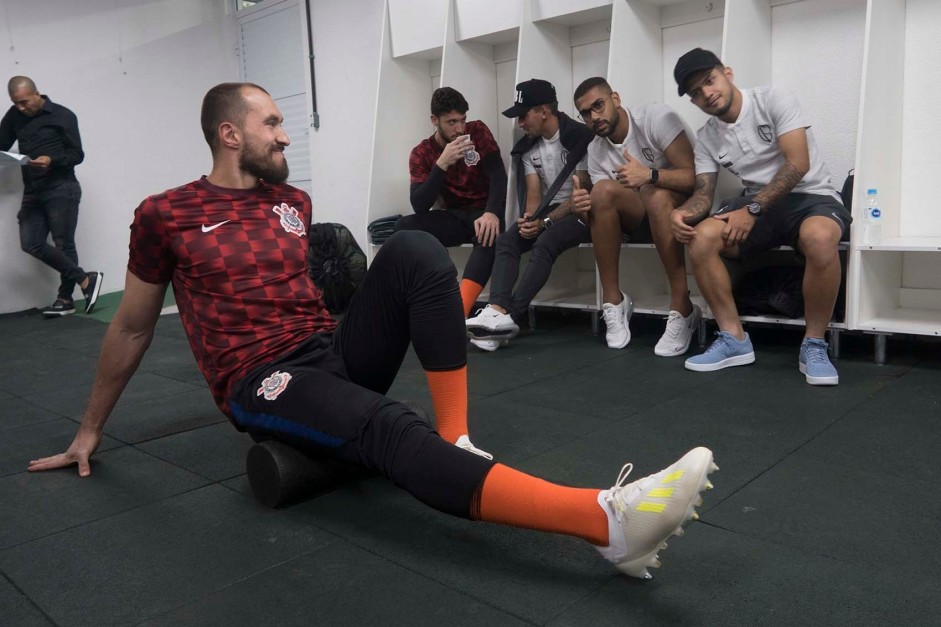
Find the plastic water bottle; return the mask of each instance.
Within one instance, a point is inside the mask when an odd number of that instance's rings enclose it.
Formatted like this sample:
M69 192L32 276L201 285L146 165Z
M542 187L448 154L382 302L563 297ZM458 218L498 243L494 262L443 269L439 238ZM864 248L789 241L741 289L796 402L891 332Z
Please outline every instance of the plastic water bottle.
M872 245L880 243L882 238L882 213L878 203L877 189L871 188L867 190L868 200L864 220L863 244Z

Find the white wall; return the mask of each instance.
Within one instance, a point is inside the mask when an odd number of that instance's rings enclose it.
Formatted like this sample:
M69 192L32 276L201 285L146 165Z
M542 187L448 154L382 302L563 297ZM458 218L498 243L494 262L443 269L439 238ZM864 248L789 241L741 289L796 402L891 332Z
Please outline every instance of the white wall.
M927 236L941 238L941 212L937 211L938 141L941 136L941 119L936 111L941 90L936 79L941 51L941 40L938 35L941 18L941 4L935 0L909 0L906 6L905 60L903 98L901 185L900 206L905 208L900 214L899 235L905 237ZM881 186L876 178L865 184L877 188ZM899 207L887 207L887 211L897 212ZM936 281L941 282L936 272Z
M849 170L854 167L866 12L866 0L805 0L772 8L772 84L786 87L793 91L813 124L813 133L823 157L830 167L833 183L839 191Z
M320 114L320 128L310 134L314 220L320 222L339 222L349 227L362 247L367 245L363 238L368 202L368 189L374 131L384 2L380 0L312 0L310 17L314 50L318 109ZM428 113L423 109L415 114L425 119Z
M144 197L197 178L211 167L210 155L199 126L200 101L207 89L218 82L238 80L235 34L232 18L226 15L227 0L157 0L117 3L112 0L45 0L29 2L0 0L0 38L13 44L0 46L0 76L4 82L13 74L33 77L42 93L72 109L78 117L86 158L75 170L84 190L76 236L81 266L105 272L104 292L123 290L129 227L135 208ZM19 172L0 171L0 314L50 304L59 281L56 273L20 250L16 217L22 191Z

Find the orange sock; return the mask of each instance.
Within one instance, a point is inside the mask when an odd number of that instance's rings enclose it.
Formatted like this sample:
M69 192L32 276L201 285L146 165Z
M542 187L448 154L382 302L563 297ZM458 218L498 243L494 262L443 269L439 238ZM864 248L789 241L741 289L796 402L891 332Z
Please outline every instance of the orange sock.
M436 428L441 437L450 443L454 443L462 435L468 434L467 421L467 372L466 365L456 370L446 371L425 371L432 398L436 421Z
M609 542L608 518L596 499L600 490L565 487L525 474L503 465L495 464L485 479L480 493L479 520L574 536L584 539L597 546L607 546Z
M478 297L482 291L484 286L468 279L462 279L460 286L461 297L464 309L465 318L468 317Z

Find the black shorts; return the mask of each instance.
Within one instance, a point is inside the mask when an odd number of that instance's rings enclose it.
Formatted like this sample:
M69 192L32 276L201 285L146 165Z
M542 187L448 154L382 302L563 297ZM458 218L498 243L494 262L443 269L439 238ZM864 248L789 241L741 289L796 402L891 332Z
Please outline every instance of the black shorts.
M832 219L841 226L841 242L848 238L852 218L848 210L834 197L826 195L791 193L775 203L774 207L761 215L746 240L739 244L739 256L745 259L758 253L783 245L790 245L796 249L801 225L805 219L815 216L823 216ZM753 196L741 196L722 201L716 215L741 209L752 200Z

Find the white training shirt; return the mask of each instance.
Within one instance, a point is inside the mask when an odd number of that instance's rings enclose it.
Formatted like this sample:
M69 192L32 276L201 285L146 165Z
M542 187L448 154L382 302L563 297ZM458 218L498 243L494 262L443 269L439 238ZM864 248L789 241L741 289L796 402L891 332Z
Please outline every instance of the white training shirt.
M796 129L805 128L809 153L810 169L792 191L798 193L826 195L839 199L839 195L832 183L829 169L820 154L808 121L803 114L797 98L788 90L778 87L762 87L741 90L743 100L741 112L734 123L726 123L716 117L711 117L697 133L697 143L694 150L696 175L717 172L720 165L741 179L748 195L756 193L770 182L786 161L778 143L778 137Z
M559 129L552 138L548 139L541 137L532 148L523 155L522 160L524 168L524 175L536 174L540 177L542 193L545 194L565 167L569 151L561 144ZM560 188L555 197L549 204L557 204L568 200L571 196L573 183L569 177ZM587 155L576 165L574 172L587 170Z
M602 180L615 178L614 172L627 162L623 154L625 147L631 156L650 168L663 168L671 165L663 153L681 133L687 130L681 118L671 107L662 103L647 104L626 109L629 119L629 131L622 144L615 144L607 137L596 136L588 148L588 170L593 184Z

